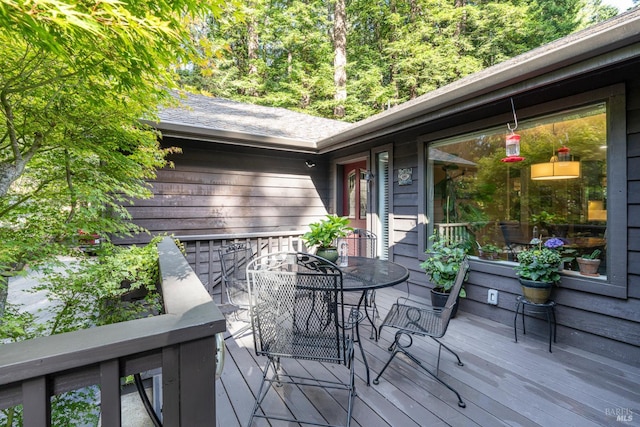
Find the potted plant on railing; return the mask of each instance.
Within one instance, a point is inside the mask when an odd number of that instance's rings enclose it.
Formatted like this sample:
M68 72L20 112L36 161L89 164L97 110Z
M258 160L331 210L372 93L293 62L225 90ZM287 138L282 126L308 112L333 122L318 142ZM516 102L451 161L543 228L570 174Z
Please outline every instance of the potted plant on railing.
M576 258L579 268L580 274L582 275L595 277L599 276L598 270L601 260L598 258L601 252L601 249L595 249L592 253L588 254L584 254L581 256Z
M339 255L335 243L338 238L345 237L354 229L349 226L349 218L328 214L325 219L309 224L310 230L303 235L302 238L308 246L317 248L316 255L335 263Z
M543 244L541 239L535 238L531 240L532 247L517 254L518 264L514 268L521 284L524 297L532 303L541 304L546 303L551 294L552 288L555 284L558 284L561 278L559 271L561 263L563 259L558 249L564 244L560 239L554 238L548 240Z
M482 245L478 244L478 254L479 258L486 260L499 260L502 249L492 243L486 243Z
M432 306L437 307L444 307L461 265L467 254L467 247L465 242L452 242L449 240L435 235L430 238L433 242L432 247L425 252L428 256L426 260L421 263L420 267L424 269L434 287L431 290L431 296ZM460 291L458 297L466 298L466 292L463 286ZM457 310L457 303L452 313L453 318Z

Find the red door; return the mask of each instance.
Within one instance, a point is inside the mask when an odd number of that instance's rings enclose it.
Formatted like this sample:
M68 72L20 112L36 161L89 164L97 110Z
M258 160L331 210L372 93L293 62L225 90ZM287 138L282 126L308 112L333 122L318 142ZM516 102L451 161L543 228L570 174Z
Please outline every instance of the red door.
M346 216L350 218L350 227L357 228L366 229L367 225L366 221L368 204L368 192L366 176L366 161L361 161L344 165L343 186L343 207L342 216Z

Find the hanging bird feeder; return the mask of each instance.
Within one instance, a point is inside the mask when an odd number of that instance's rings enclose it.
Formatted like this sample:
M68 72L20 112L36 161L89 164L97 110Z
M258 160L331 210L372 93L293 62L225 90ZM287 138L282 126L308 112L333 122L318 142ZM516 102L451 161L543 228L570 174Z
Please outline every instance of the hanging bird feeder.
M512 133L506 137L506 154L508 156L500 160L503 162L519 162L524 160L525 158L520 156L520 135Z
M557 150L558 161L570 161L570 150L567 146L563 146Z
M506 138L506 157L500 160L503 162L511 163L512 162L519 162L525 160L525 158L520 156L520 135L513 133L517 127L517 119L513 102L511 98L512 108L515 124L513 128L507 122L507 126L510 132L510 133Z

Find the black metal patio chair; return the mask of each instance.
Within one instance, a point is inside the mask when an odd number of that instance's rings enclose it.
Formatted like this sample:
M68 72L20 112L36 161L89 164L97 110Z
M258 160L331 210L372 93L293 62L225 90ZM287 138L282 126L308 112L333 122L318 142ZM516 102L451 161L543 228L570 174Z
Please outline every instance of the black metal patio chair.
M250 298L250 305L255 351L258 356L267 356L267 361L249 424L258 418L292 421L296 423L331 426L323 421L301 420L267 412L262 403L272 386L286 384L303 387L320 387L332 390L336 389L345 391L347 413L345 425L350 426L355 391L353 362L354 358L353 333L357 319L349 317L358 315L357 310L348 310L346 317L343 303L342 274L336 265L314 255L296 252L278 252L259 257L250 262L247 268ZM335 377L326 378L312 378L287 374L279 362L285 357L304 361L332 363L345 365L349 371L346 381L337 381Z
M380 327L380 334L385 326L397 329L393 343L389 348L393 353L373 382L377 385L381 376L398 353L402 353L454 393L458 399L458 405L463 408L467 406L461 398L459 393L438 376L441 352L443 347L456 357L459 366L464 366L459 357L454 351L439 340L445 335L459 293L466 276L469 266L466 258L461 265L454 284L444 308L436 308L402 296L394 303ZM438 354L435 372L427 367L424 363L408 350L413 343L413 336L431 337L438 345ZM404 342L403 337L409 340Z
M249 306L249 297L247 280L246 275L246 265L253 259L254 255L250 243L246 242L237 242L226 245L222 245L218 250L221 269L222 282L228 303L233 306L236 320L247 322L247 325L237 331L236 334L241 334L250 329L249 319L248 315L243 317L238 315L238 311L244 311L248 314Z

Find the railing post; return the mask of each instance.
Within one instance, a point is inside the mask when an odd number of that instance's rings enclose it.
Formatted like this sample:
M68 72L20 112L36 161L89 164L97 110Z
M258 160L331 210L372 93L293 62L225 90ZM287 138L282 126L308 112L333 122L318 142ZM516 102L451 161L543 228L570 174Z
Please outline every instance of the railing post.
M47 384L46 376L39 376L22 382L23 406L23 417L24 427L51 427L51 406Z
M120 375L119 361L115 358L100 364L100 401L102 421L102 425L108 426L121 427L121 407L120 384Z

